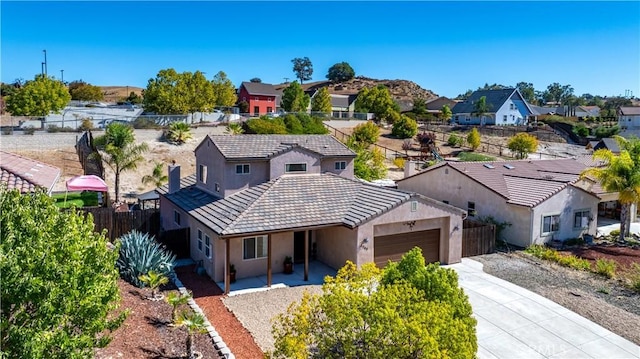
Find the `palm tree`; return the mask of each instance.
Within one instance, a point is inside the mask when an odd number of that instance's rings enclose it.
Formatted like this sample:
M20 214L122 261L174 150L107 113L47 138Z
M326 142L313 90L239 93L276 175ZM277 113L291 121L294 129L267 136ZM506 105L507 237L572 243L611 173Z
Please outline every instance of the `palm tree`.
M149 149L146 143L134 144L135 140L132 127L128 125L114 122L108 125L105 131L105 135L96 138L94 142L99 151L94 154L99 158L113 170L115 177L115 201L119 202L120 173L136 169L138 163L145 158L141 155Z
M160 187L168 180L168 176L164 174L163 167L163 163L154 162L154 168L151 175L147 175L143 176L142 181L143 184L147 184L151 183L156 187Z
M232 122L234 123L229 123L226 128L227 133L231 134L232 135L240 134L244 133L244 129L243 129L242 125L236 122Z
M491 110L491 108L490 104L487 104L486 100L486 96L481 96L477 101L474 106L474 111L472 114L477 116L480 120L481 121L481 125L483 125L482 120L481 118Z
M163 298L158 296L157 297L156 289L161 286L168 283L169 279L164 275L155 271L151 270L145 275L138 276L140 280L151 288L152 294L150 300L158 300Z
M194 335L200 333L206 333L205 317L201 314L190 311L187 312L181 312L176 319L173 324L173 326L178 327L184 327L187 329L188 335L186 344L190 359L196 359L196 352L194 348Z
M601 149L594 152L593 158L597 160L602 160L608 165L604 167L589 168L582 173L581 177L591 177L596 179L606 191L619 193L618 200L621 204L620 229L619 241L624 241L629 234L631 220L630 215L630 208L632 204L640 202L640 140L636 139L627 140L619 136L614 136L621 148L620 155L614 155L609 149Z
M188 294L181 294L180 292L172 291L167 295L166 300L173 308L172 313L172 321L176 322L177 316L177 311L180 306L186 304L191 296Z
M188 140L192 138L191 130L189 124L182 122L174 122L169 125L169 128L166 136L168 141L179 145L183 144Z

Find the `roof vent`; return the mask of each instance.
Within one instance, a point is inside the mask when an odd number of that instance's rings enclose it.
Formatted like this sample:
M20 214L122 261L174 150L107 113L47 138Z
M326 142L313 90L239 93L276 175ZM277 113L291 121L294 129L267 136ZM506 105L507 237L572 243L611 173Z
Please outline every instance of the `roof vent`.
M504 164L503 166L508 169L511 170L515 168L515 167L509 164Z
M482 165L485 167L489 169L494 169L495 167L491 164L485 163L487 164Z
M543 179L550 180L554 178L554 176L550 175L546 175L542 177L545 178Z

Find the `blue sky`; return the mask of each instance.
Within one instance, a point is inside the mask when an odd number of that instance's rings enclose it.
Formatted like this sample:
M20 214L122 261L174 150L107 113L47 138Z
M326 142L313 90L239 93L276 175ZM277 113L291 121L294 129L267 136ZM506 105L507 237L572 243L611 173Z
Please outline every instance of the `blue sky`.
M40 72L46 48L49 75L59 78L64 69L64 81L83 80L95 85L143 86L162 69L173 68L180 72L201 70L211 79L221 69L237 85L256 76L268 83L282 83L285 77L294 80L291 59L308 56L313 64L313 81L324 80L329 67L338 62L347 61L359 75L381 79L407 79L438 94L451 97L489 83L513 85L521 81L532 82L537 90L543 90L553 82L572 85L576 94L623 95L627 89L640 98L640 1L618 2L364 2L247 2L179 2L157 1L135 2L15 2L3 0L1 4L1 81L12 82L17 78L31 79Z

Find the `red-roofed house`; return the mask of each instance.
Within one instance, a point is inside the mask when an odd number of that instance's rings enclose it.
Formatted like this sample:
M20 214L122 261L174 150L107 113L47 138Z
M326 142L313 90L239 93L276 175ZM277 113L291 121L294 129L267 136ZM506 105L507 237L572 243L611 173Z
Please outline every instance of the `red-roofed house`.
M1 172L0 182L9 189L18 189L22 193L29 193L34 192L37 188L41 188L49 195L60 176L60 169L38 161L4 151L0 151L0 174Z
M578 238L586 234L595 235L597 230L598 204L601 200L596 192L577 185L580 173L588 166L573 159L558 159L556 160L485 162L443 162L415 175L407 177L397 182L399 189L416 192L466 210L471 218L482 218L491 216L499 222L506 222L511 225L502 232L501 237L509 243L524 247L534 244L541 244L552 240L565 240L571 238Z
M250 115L255 116L263 115L276 112L278 110L282 94L282 90L276 90L272 84L249 82L243 82L240 87L238 93L238 102L246 102L249 104L248 111Z

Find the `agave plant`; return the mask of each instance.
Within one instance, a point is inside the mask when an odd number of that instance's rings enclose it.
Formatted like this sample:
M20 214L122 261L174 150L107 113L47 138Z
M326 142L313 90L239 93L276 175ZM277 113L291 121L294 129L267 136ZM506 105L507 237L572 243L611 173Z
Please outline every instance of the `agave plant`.
M200 333L206 333L205 317L201 314L196 313L192 311L186 312L181 312L176 319L172 325L175 327L184 327L187 329L188 335L186 344L190 359L196 358L196 352L194 346L194 335Z
M155 241L154 237L146 233L139 232L134 230L124 235L118 239L120 243L119 257L116 264L122 278L137 287L142 288L144 284L139 277L153 271L164 276L169 276L173 269L176 256L159 243Z
M172 320L174 321L177 319L178 309L181 305L187 304L188 300L192 296L188 294L182 294L176 291L171 291L173 292L168 293L166 297L166 301L172 306Z
M169 125L169 128L166 136L168 141L179 145L184 143L192 137L189 124L182 122L174 122Z
M164 275L151 270L147 274L139 276L138 279L146 285L150 287L151 291L152 291L151 296L149 299L154 300L159 300L165 297L161 296L158 296L156 291L160 286L168 283L169 281L168 277Z

